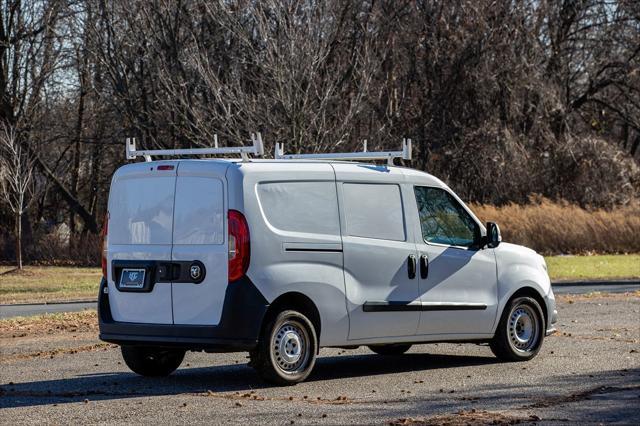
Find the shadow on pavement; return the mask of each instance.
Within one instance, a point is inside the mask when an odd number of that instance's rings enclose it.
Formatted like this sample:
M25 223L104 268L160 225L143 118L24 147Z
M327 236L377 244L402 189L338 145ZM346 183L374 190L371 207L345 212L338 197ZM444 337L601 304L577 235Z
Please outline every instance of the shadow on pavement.
M538 387L530 383L524 384L479 385L460 393L462 397L473 397L473 408L480 408L494 412L506 412L525 420L532 414L546 422L599 424L608 423L629 424L640 425L640 412L638 403L640 396L640 368L632 369L613 370L583 374L570 374L545 377L545 387ZM452 415L440 423L453 422L459 410L472 408L464 401L437 401L420 399L410 408L403 407L402 415L417 418L428 417L429 413L438 410ZM472 418L466 418L471 423Z
M163 396L190 393L245 391L272 387L260 379L253 369L245 365L234 364L204 368L180 368L177 372L166 378L145 378L129 372L117 372L86 374L66 379L45 380L22 383L6 384L0 387L0 408L21 407L77 402L86 399L97 401L149 396ZM494 357L451 355L436 355L412 353L397 357L388 357L373 355L319 357L314 370L307 382L395 373L425 371L438 369L490 364L498 362Z

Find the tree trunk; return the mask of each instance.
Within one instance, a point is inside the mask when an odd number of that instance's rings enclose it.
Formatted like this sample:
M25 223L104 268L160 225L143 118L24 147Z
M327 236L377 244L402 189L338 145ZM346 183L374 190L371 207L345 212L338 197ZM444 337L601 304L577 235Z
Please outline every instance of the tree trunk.
M630 153L632 157L635 157L637 151L640 146L640 135L637 135L633 144L630 150Z
M85 76L86 56L84 62L85 63L79 66L78 77L80 85L80 89L75 134L75 141L73 161L73 170L76 172L71 174L71 186L70 190L71 194L74 198L78 199L78 184L80 172L81 146L82 131L83 127L84 109L86 91L85 84L86 76ZM76 232L75 213L74 209L70 209L70 230L72 241Z
M70 208L78 214L84 222L87 229L92 233L97 234L98 230L97 222L95 218L76 197L74 197L70 191L61 180L57 178L53 172L40 158L33 149L27 146L29 154L33 156L37 165L46 177L59 192Z
M16 221L15 227L16 249L16 261L17 265L16 265L19 270L23 270L22 257L22 249L21 245L22 233L22 213L16 213L15 221Z

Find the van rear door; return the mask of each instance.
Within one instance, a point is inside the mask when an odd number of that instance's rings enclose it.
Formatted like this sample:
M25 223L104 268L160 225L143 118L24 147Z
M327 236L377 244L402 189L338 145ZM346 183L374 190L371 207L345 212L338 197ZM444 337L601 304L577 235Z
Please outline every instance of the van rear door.
M138 323L170 324L173 322L171 296L171 280L160 280L157 265L168 264L171 260L173 217L177 162L168 161L156 163L135 163L120 168L115 174L112 182L109 200L108 268L107 274L111 312L115 321Z
M173 279L173 324L205 325L217 325L220 321L228 280L228 253L226 223L227 210L226 181L225 175L228 163L208 161L182 161L179 166L176 183L172 262L180 267L180 273Z

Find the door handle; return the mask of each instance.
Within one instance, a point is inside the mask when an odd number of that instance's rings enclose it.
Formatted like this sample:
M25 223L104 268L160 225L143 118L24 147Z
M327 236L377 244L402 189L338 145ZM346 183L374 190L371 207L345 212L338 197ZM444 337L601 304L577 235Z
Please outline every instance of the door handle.
M409 279L414 279L416 275L416 259L415 255L411 254L408 258L408 275Z
M420 258L420 273L421 279L426 279L428 276L429 267L429 263L428 256L426 255L421 255Z
M170 282L175 280L179 277L180 273L180 265L173 262L158 262L155 267L156 277L157 282Z

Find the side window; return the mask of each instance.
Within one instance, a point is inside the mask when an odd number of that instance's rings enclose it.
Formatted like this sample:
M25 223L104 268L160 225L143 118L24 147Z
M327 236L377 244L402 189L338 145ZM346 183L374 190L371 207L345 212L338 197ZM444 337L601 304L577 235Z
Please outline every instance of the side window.
M415 187L415 192L423 238L426 242L433 243L468 247L473 245L480 233L479 226L457 200L449 193L441 188L423 187Z
M262 183L257 186L257 191L260 203L267 221L274 227L282 231L334 235L340 235L336 188L334 181L315 181L309 182L297 181L295 182L282 182Z
M403 241L406 239L401 195L399 186L394 184L373 184L343 183L343 195L345 206L346 234L352 236L389 240Z

